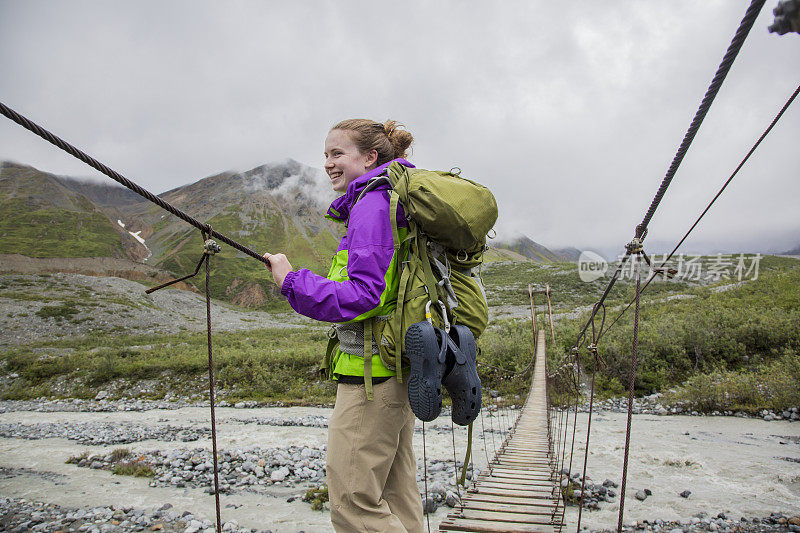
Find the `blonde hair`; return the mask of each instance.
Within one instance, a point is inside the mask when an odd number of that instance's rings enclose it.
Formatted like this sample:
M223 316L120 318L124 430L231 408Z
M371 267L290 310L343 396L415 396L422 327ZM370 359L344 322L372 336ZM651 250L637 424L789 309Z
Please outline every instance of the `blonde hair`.
M376 163L377 167L396 158L404 158L413 141L413 135L405 129L398 129L404 125L392 120L388 120L382 123L367 119L347 119L333 126L330 131L341 130L349 132L350 137L363 154L375 149L378 155Z

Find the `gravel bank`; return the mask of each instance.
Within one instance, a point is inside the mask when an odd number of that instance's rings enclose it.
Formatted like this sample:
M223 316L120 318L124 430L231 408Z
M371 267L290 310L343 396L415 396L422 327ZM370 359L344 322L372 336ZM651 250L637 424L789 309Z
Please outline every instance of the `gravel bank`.
M0 275L0 341L0 345L24 344L42 339L64 338L103 332L124 332L128 334L163 334L204 330L206 326L205 303L204 296L186 290L166 289L148 295L144 292L147 287L137 282L115 277L103 277L58 273L50 275ZM312 325L311 321L296 314L278 314L246 310L218 302L212 302L212 323L215 331L230 331L260 328L290 328ZM62 319L50 316L41 316L44 306L59 306L72 301L75 312Z

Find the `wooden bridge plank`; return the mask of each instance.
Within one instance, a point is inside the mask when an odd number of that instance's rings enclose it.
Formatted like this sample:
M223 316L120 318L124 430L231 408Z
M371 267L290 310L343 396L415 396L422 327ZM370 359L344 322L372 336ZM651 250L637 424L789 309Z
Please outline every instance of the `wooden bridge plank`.
M439 531L449 531L479 533L554 533L553 526L537 524L522 524L494 523L489 521L479 520L458 519L453 521L447 520L439 525Z
M464 506L470 509L494 511L501 511L510 513L529 514L544 514L551 515L554 507L549 501L535 500L526 500L526 503L509 503L487 502L475 499L464 500Z
M494 522L507 522L515 524L530 524L551 525L552 513L531 513L523 515L516 513L508 513L500 511L490 510L473 510L472 508L463 510L458 520L466 519L469 520L486 520Z

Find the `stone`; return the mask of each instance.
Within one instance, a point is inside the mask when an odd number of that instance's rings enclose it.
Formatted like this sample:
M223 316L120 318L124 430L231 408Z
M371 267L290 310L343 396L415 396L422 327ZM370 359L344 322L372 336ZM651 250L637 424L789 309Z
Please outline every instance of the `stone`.
M452 491L448 491L446 497L445 501L446 505L452 508L457 507L461 503L458 495Z
M645 491L641 490L640 490L635 494L635 498L640 501L644 501L647 497L648 496Z
M423 514L430 514L434 513L437 509L438 505L434 498L429 497L423 501Z
M679 492L679 496L683 498L688 498L690 494L691 496L691 491L687 490L685 490L680 493Z
M447 492L445 486L440 482L433 482L429 487L428 492L435 498L439 501L441 501L445 499Z

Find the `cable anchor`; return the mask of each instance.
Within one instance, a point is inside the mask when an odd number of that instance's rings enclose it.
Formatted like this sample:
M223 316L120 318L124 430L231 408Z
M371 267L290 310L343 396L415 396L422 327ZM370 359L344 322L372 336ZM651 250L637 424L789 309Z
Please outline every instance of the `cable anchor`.
M198 275L201 267L207 256L214 255L221 251L221 247L213 240L207 237L207 234L204 230L203 235L204 241L203 250L203 254L200 258L194 271L190 274L167 282L152 288L146 290L145 293L150 294L156 291L175 284L179 282L184 281ZM210 232L210 225L209 227L209 234Z
M211 239L207 239L204 243L204 254L210 255L214 255L221 252L221 247L215 241Z
M634 237L630 243L626 244L626 250L632 255L637 255L643 253L643 247L642 238L638 237Z

